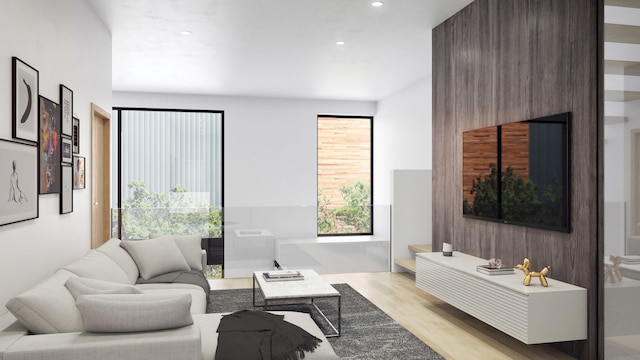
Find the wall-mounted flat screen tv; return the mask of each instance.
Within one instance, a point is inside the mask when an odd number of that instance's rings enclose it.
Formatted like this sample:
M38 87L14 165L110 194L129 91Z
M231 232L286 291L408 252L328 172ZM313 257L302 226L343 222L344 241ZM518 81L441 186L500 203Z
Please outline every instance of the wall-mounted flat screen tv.
M463 217L473 218L564 232L570 232L570 113L562 113L545 117L463 132Z

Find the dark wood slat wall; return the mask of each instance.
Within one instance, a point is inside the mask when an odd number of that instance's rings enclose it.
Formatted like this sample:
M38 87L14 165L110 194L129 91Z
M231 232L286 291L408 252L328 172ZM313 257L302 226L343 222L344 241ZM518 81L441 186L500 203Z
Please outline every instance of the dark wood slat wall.
M599 234L602 224L602 199L598 194L601 168L600 121L599 68L601 61L599 41L602 0L523 0L519 1L477 0L433 30L433 250L440 251L443 242L452 242L455 250L485 258L498 257L505 263L516 264L529 257L535 270L551 264L550 277L588 288L589 303L588 340L556 344L564 351L580 359L596 359L602 354L598 339L599 289ZM570 234L462 218L462 135L463 131L545 116L568 111L572 113L571 148L571 223L573 228Z

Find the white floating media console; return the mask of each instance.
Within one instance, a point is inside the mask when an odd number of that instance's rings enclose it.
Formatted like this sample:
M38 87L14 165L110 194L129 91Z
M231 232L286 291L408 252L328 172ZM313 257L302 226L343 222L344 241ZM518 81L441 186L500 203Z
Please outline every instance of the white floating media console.
M540 285L538 279L533 278L530 286L525 286L521 283L525 275L517 269L514 274L498 275L487 275L477 272L476 266L487 264L487 260L457 252L450 257L445 257L440 253L416 253L416 286L484 322L527 344L533 344L587 339L587 291L583 288L548 278L548 288ZM544 264L535 264L541 268Z

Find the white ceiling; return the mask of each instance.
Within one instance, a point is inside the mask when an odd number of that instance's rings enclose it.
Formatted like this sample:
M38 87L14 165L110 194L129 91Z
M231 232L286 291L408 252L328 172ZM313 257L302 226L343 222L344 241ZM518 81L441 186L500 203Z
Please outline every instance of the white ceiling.
M431 29L473 1L471 0L385 0L382 7L372 7L370 0L88 0L112 33L113 47L113 91L155 92L357 100L380 100L431 75ZM190 30L191 36L180 35L181 30ZM341 46L335 45L338 40L346 42Z

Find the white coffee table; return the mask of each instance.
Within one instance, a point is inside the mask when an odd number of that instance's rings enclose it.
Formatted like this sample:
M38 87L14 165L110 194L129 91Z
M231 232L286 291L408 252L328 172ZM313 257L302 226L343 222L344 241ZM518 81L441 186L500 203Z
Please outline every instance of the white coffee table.
M298 270L304 276L304 280L284 281L266 281L263 276L264 271L255 271L253 274L253 307L262 307L266 310L268 307L306 304L311 304L324 319L335 333L325 334L326 337L335 337L340 336L341 326L341 296L339 292L317 274L314 270L308 269ZM321 298L337 298L338 311L337 328L327 317L324 313L316 304L313 300ZM257 284L264 299L264 303L260 305L256 304L256 284Z

